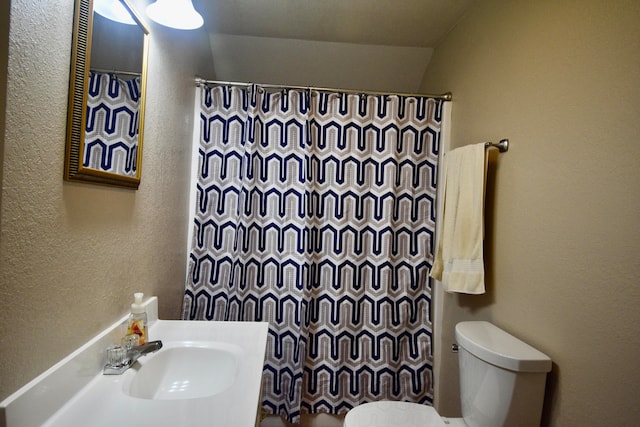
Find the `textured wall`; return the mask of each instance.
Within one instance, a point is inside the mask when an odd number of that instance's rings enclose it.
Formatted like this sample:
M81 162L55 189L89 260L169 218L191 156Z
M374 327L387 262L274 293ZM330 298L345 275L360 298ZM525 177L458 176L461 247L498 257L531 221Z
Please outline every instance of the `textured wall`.
M35 2L28 0L12 0L11 5L3 173L0 257L0 399L7 396L81 345L127 312L133 292L139 290L159 296L161 318L179 318L185 271L188 183L193 112L193 75L207 76L206 69L212 69L211 58L196 58L188 45L208 42L199 32L182 33L152 25L142 182L138 192L83 184L64 183L62 179L72 27L74 2L70 0Z
M4 151L5 127L6 106L7 74L8 49L9 39L9 18L10 6L9 2L3 2L0 6L0 92L3 96L0 96L0 188L2 188L3 165ZM2 217L2 199L0 196L0 222Z
M435 51L421 88L427 92L453 91L452 146L456 146L509 137L513 147L493 164L488 196L486 245L488 293L484 296L444 296L442 357L439 402L440 413L457 415L457 358L449 351L455 323L466 319L488 319L550 355L554 362L546 397L543 425L562 426L639 425L640 365L636 362L640 346L640 309L640 263L636 260L640 249L640 167L640 120L640 3L634 0L600 1L569 1L487 0L478 2Z

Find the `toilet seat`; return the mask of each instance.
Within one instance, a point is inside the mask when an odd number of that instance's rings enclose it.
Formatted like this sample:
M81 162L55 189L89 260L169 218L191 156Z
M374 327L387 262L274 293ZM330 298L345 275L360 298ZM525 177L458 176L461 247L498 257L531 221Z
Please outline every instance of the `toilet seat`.
M433 407L415 403L388 401L379 401L359 405L348 412L344 420L343 427L447 427L441 417Z

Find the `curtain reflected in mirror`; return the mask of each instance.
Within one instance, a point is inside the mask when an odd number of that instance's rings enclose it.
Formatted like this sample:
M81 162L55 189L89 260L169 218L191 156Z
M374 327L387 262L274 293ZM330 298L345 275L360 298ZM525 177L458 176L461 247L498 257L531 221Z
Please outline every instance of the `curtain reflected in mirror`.
M137 155L139 127L140 76L127 80L122 79L116 74L91 71L89 81L87 100L87 113L84 146L83 167L135 178L137 171Z
M65 180L136 188L140 184L144 121L144 109L146 82L146 62L149 32L125 0L119 0L122 10L129 13L129 23L117 22L91 10L89 0L77 0L74 36L67 144L67 158L65 164ZM96 1L97 11L101 4Z

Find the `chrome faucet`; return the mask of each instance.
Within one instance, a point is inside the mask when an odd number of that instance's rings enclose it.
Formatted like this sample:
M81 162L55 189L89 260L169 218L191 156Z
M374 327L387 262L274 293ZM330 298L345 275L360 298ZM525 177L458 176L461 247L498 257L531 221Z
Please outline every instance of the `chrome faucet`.
M107 363L104 367L103 372L104 375L120 375L128 369L141 357L147 354L155 352L161 349L163 345L161 340L157 340L141 345L124 346L118 345L107 348Z

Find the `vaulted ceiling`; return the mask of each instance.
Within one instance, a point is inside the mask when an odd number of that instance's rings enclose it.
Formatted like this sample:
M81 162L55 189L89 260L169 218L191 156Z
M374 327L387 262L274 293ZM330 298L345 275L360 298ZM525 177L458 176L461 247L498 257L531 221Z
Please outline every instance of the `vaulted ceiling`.
M203 15L212 50L216 80L233 81L403 92L413 92L418 90L433 50L476 0L193 0L194 7Z

